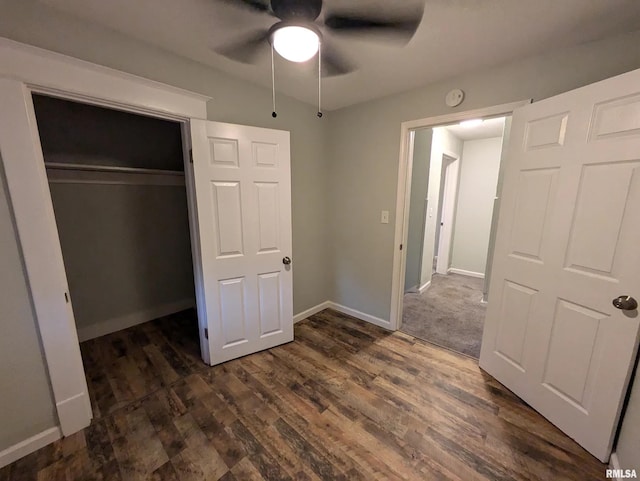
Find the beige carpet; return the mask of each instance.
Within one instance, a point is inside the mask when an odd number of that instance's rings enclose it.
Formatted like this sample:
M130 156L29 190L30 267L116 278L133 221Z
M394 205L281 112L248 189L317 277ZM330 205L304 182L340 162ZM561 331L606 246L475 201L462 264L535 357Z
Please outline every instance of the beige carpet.
M434 274L430 288L424 294L414 293L408 293L404 295L402 331L406 333L435 344L479 359L483 326L486 309L486 304L481 304L483 280L455 274L443 275Z

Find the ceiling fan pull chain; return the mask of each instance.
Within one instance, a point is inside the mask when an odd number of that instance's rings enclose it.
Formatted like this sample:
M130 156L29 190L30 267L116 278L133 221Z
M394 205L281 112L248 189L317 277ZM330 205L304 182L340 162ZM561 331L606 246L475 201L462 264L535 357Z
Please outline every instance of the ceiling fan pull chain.
M272 98L273 106L272 117L275 118L277 117L276 106L276 102L275 79L275 72L274 51L274 47L272 42L271 47L271 56L272 90Z
M318 118L322 118L323 115L321 106L322 96L322 43L320 40L318 47L318 76L319 80L318 87L318 112L317 114Z

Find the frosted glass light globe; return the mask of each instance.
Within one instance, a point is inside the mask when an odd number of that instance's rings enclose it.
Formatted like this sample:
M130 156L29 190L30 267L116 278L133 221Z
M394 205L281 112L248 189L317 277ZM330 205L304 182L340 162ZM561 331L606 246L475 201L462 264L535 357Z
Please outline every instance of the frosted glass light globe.
M275 31L273 35L273 45L276 51L284 58L293 62L304 62L309 60L318 52L319 46L319 37L313 30L299 26L285 26Z

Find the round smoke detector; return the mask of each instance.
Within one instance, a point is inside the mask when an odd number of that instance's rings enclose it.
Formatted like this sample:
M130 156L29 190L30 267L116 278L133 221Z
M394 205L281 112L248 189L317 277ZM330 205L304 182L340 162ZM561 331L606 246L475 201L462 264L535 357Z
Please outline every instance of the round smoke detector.
M453 89L448 92L445 98L446 105L450 107L455 107L459 105L463 102L465 94L461 89Z

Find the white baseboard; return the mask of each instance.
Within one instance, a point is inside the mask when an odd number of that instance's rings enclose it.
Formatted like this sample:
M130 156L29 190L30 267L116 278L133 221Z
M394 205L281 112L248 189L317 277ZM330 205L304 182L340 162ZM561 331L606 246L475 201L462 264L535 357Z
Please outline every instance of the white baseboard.
M337 311L354 317L386 329L391 330L391 326L390 321L382 319L360 311L329 301L327 308L328 307Z
M27 455L32 453L41 448L61 438L62 434L59 427L53 427L33 436L10 447L0 452L0 468L8 465Z
M470 271L454 268L449 268L447 273L452 273L471 277L484 279L485 275L484 273Z
M64 400L56 403L56 407L62 433L67 436L79 431L90 425L92 414L90 402L88 393L83 392Z
M615 470L620 470L621 468L617 454L615 452L611 454L609 462L609 468ZM616 481L622 481L622 478L618 477L615 477Z
M95 338L115 332L146 322L194 307L196 306L195 299L184 300L165 304L123 316L107 320L94 324L82 327L78 329L78 337L80 342Z
M427 282L426 283L419 287L418 291L421 295L422 294L429 288L431 284L431 280Z
M331 301L326 301L293 316L294 323L299 322L325 309L329 308L334 310L387 329L391 329L390 322L385 320L348 307Z
M293 323L297 323L325 309L330 307L330 301L326 301L321 303L306 310L293 316Z

